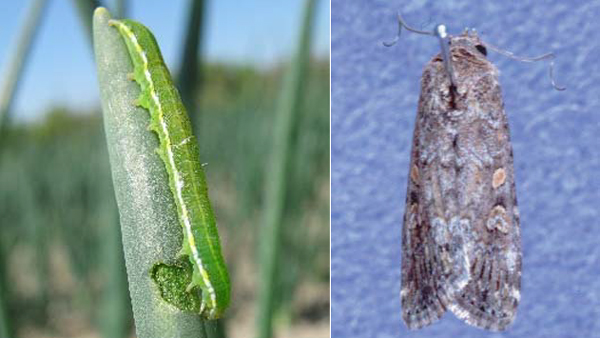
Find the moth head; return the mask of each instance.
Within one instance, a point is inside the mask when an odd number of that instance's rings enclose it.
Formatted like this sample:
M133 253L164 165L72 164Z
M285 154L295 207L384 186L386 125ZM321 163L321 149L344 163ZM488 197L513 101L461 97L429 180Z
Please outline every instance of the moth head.
M444 68L451 83L451 90L456 93L460 91L461 83L471 81L471 77L482 71L487 71L493 68L486 57L487 53L487 49L485 45L479 38L476 33L467 30L462 34L454 36L445 33L445 27L440 25L436 27L434 33L438 38L441 48L438 60L443 62Z
M441 58L434 59L434 61L443 61L445 69L450 79L451 85L451 91L455 91L457 85L453 59L457 57L460 61L461 56L466 56L471 58L467 60L473 64L487 65L488 61L486 59L488 48L506 56L514 59L526 62L532 62L544 60L550 60L549 65L549 73L552 85L555 89L561 91L566 88L558 86L555 82L553 74L553 65L554 53L548 53L535 57L519 57L510 52L497 48L492 45L485 45L479 38L473 29L470 34L469 30L465 30L464 33L458 36L452 36L447 33L445 25L437 25L433 31L424 31L407 25L398 12L398 32L396 37L391 42L383 42L383 45L387 47L393 46L399 39L403 29L419 34L433 36L438 38L441 49Z
M475 32L471 32L467 30L462 34L454 36L447 34L445 26L439 25L434 29L433 33L438 39L440 46L440 54L432 60L443 64L443 70L446 74L449 81L448 96L448 104L451 109L458 109L464 100L464 96L467 90L482 74L490 71L494 72L494 68L486 58L487 50L484 44L479 38Z
M474 31L469 32L467 29L463 34L457 36L453 36L448 39L448 42L450 46L451 53L458 56L471 56L478 59L485 59L487 56L487 47L480 39Z

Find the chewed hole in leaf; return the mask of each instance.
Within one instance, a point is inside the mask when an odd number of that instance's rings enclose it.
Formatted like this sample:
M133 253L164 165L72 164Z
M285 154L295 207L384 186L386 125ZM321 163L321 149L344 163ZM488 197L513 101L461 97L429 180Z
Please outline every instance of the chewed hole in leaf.
M158 263L154 265L151 271L151 277L157 286L163 300L173 305L183 311L199 313L201 304L201 292L198 287L192 288L188 293L187 289L192 280L192 266L190 262L182 259L171 265L163 263Z

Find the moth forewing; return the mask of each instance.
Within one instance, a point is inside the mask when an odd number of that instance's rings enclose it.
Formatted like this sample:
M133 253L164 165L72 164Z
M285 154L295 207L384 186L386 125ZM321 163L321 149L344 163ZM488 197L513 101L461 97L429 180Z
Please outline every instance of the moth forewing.
M492 330L503 330L514 320L519 299L521 264L520 236L514 177L512 148L510 143L509 130L496 69L486 58L478 37L465 34L450 38L450 55L454 77L452 84L441 55L434 57L424 69L411 155L406 205L402 235L402 316L409 328L414 329L433 323L448 309L471 325Z
M126 43L134 68L133 79L140 85L141 91L140 96L136 103L145 108L150 114L150 129L157 134L159 141L157 152L163 161L169 178L169 183L177 210L178 218L183 230L183 240L181 254L187 256L192 267L192 275L182 297L178 292L173 296L169 284L177 284L167 279L160 282L155 278L158 274L169 276L170 270L162 274L156 268L164 269L180 269L184 275L185 265L168 266L159 261L150 274L158 285L164 299L183 310L196 309L206 318L213 319L219 318L230 302L230 281L221 251L214 213L210 204L204 172L199 159L199 149L195 138L192 133L191 123L161 55L160 50L152 33L141 24L131 20L111 20L110 24L116 27ZM199 309L195 308L193 299L196 295L193 290L197 287L201 289L201 297Z

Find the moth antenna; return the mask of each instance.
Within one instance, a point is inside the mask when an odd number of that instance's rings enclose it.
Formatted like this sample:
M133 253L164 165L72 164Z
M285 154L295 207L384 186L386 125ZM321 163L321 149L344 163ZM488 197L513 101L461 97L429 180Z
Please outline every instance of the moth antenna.
M396 36L392 41L388 42L382 42L384 46L389 47L393 46L399 39L401 34L402 30L403 27L409 31L420 34L427 35L434 35L434 33L427 31L419 30L410 26L406 24L401 15L399 11L397 14L398 24L398 32Z
M428 19L429 20L422 22L419 26L421 31L422 30L423 30L425 26L430 25L432 21L432 17L430 15Z
M450 56L449 43L449 36L446 31L446 25L437 25L433 31L434 32L429 31L419 30L408 25L404 20L399 12L397 13L398 23L398 32L396 37L390 42L383 42L383 46L389 47L393 46L399 39L403 28L407 29L409 31L420 34L434 36L438 37L440 43L441 51L443 59L444 66L450 78L451 84L454 91L456 82Z
M554 64L555 54L551 52L535 57L531 57L515 56L512 52L498 48L486 42L485 41L484 45L498 53L515 60L523 62L535 62L545 60L550 60L549 65L549 74L552 86L556 90L560 91L564 91L567 87L558 86L555 81L554 74Z

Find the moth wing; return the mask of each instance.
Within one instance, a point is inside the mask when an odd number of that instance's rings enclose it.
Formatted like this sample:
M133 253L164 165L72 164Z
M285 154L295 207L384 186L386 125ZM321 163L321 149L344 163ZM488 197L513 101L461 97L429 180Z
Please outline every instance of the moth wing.
M417 203L407 204L402 233L402 261L401 292L402 314L403 320L410 329L417 329L430 324L438 320L446 310L447 304L447 299L441 292L441 282L437 271L439 267L440 255L431 237L431 225L422 219L419 211L420 205ZM409 197L411 192L409 187Z
M441 253L432 236L432 224L424 211L426 207L422 192L423 184L421 180L421 173L419 157L420 149L420 140L422 119L418 118L416 124L414 133L409 174L405 212L402 233L402 251L401 292L402 317L409 329L417 329L430 324L438 320L446 310L447 304L447 297L441 293L443 283L440 279ZM422 112L417 113L421 117Z
M476 116L459 126L459 135L470 135L459 139L455 144L457 157L463 165L457 173L456 179L458 207L456 211L459 222L458 227L450 227L450 232L460 236L462 240L463 264L468 267L466 284L455 291L448 306L456 316L477 327L494 330L503 330L514 320L520 295L521 256L519 215L517 205L513 164L513 155L510 140L508 122L503 107L500 88L495 75L483 76L473 88L479 102L485 102Z

